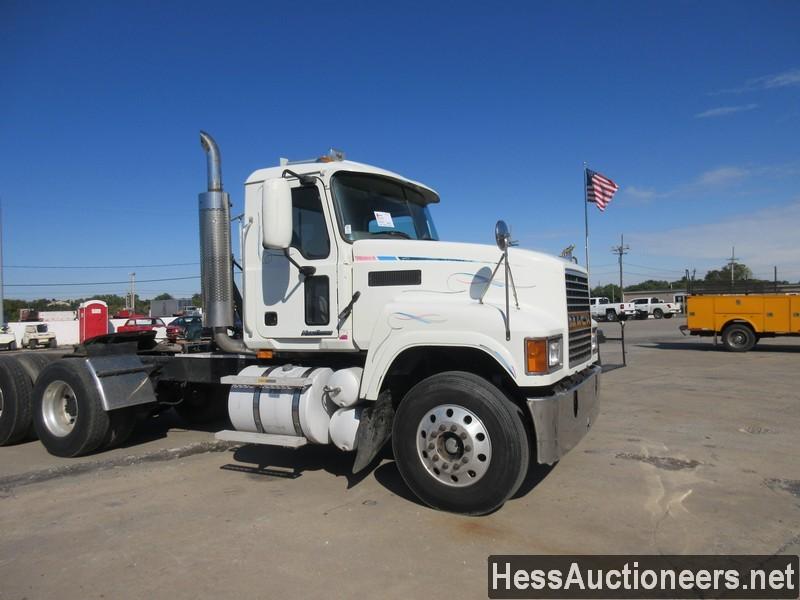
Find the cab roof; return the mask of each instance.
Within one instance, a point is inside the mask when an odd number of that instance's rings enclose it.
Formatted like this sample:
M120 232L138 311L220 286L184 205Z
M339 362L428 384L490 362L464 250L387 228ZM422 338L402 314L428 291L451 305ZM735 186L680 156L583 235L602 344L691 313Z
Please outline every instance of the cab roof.
M423 196L428 203L438 203L440 199L438 193L431 188L419 182L407 178L394 172L363 163L347 160L335 160L325 161L315 160L306 162L291 162L277 166L259 169L255 171L247 178L245 185L262 182L266 180L280 178L286 169L300 175L307 174L316 174L322 178L327 187L330 182L330 178L338 171L371 174L393 179L417 189Z

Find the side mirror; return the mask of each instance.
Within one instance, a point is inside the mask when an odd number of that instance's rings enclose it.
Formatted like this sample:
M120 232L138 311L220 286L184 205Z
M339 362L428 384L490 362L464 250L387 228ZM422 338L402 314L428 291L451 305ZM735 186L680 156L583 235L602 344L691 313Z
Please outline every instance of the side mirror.
M265 181L262 194L261 221L262 243L265 248L276 249L285 249L290 246L292 237L292 199L290 186L288 181L283 178Z

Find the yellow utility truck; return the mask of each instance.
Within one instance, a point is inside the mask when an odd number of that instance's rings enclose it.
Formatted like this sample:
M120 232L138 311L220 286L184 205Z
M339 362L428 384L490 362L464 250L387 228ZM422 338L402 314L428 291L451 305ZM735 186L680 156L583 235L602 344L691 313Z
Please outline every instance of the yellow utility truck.
M749 294L747 295L694 295L687 298L687 324L680 327L681 331L693 335L720 337L723 345L728 351L745 352L751 349L761 338L781 336L800 336L800 295L764 294Z

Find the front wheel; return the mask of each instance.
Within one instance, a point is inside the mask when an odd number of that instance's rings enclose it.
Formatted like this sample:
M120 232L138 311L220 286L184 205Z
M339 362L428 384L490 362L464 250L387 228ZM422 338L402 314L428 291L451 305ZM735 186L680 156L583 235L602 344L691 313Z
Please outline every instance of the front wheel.
M417 384L406 394L395 415L392 434L394 453L398 468L407 485L425 503L435 508L453 512L476 515L489 513L497 509L518 490L527 472L530 453L528 434L522 419L522 411L508 399L502 391L484 379L471 373L452 371L434 375Z

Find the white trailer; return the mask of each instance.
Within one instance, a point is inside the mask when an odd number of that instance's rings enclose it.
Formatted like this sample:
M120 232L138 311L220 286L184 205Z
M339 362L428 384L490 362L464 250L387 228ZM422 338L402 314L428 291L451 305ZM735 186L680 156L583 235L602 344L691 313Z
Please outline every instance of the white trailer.
M400 474L419 498L435 508L479 515L499 508L521 486L531 459L552 465L579 442L598 416L599 367L586 270L562 259L514 247L504 222L496 225L494 246L439 241L428 207L440 200L432 188L383 169L347 160L340 154L255 171L244 184L244 214L240 222L242 291L234 286L230 233L230 200L222 187L219 150L210 135L200 133L208 161L208 190L199 196L204 324L213 331L213 342L202 352L180 354L148 333L101 335L48 365L46 358L0 358L0 444L15 443L33 430L51 454L71 457L111 447L127 438L138 412L153 413L175 405L180 414L192 420L212 419L226 412L234 428L217 433L219 439L297 448L309 444L324 444L355 453L354 472L367 467L390 438Z

